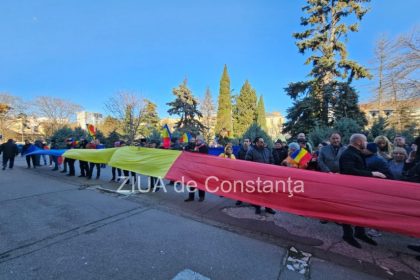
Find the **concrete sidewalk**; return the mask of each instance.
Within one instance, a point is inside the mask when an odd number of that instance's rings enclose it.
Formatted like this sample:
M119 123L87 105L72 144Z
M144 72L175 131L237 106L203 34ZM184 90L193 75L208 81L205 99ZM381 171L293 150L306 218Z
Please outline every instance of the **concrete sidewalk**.
M275 215L256 216L250 207L236 207L232 200L209 195L204 202L184 202L185 194L175 193L169 185L167 194L162 190L158 192L126 196L100 191L98 187L114 190L119 186L114 183L107 183L111 173L109 169L102 169L102 180L87 181L83 178L67 177L46 167L35 169L23 169L23 162L18 161L16 169L3 171L0 176L0 279L76 279L170 279L187 275L215 279L414 279L420 274L418 262L412 257L416 254L406 249L406 245L419 241L410 238L384 233L382 237L376 239L380 246L374 247L363 244L363 250L354 249L341 241L341 229L335 224L320 225L319 221L279 212ZM287 262L290 256L290 246L312 254L308 269L303 275L288 269ZM146 187L146 178L142 178L142 185Z

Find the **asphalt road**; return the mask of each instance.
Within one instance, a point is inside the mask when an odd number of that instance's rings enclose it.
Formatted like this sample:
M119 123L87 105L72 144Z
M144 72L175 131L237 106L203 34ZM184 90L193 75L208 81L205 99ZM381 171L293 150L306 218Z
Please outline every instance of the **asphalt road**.
M218 220L217 212L221 216L218 224L205 222L193 215L185 214L181 207L202 207L203 204L192 204L166 205L163 200L150 199L146 196L155 194L143 194L136 198L99 191L94 185L103 185L105 181L94 181L88 188L80 178L70 178L51 171L44 167L36 170L24 168L23 162L18 160L16 168L0 172L0 279L186 279L367 279L382 279L384 274L374 276L312 256L305 274L300 274L287 268L288 249L247 230L231 230L224 222L226 214L216 210L214 219ZM181 202L183 196L177 194Z

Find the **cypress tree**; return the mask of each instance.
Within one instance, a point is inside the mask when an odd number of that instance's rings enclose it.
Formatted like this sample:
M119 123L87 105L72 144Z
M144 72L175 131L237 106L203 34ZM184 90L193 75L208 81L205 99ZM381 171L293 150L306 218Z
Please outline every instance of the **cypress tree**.
M257 121L256 115L257 109L257 98L255 89L252 88L247 79L241 88L239 96L236 99L235 109L233 119L234 117L234 131L236 136L241 137L248 128L252 123Z
M227 67L225 64L224 69L220 83L220 87L218 101L218 106L216 126L215 131L216 135L219 135L222 130L226 130L231 136L233 132L232 119L232 107L230 87L230 79L228 73Z
M267 131L266 116L264 103L263 96L261 95L258 102L257 111L257 124L265 131Z

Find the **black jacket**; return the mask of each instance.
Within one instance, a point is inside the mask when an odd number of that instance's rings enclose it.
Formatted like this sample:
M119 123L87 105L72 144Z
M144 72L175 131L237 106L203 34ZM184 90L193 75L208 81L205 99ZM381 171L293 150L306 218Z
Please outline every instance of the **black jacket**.
M274 163L273 156L269 149L264 147L265 148L250 147L247 152L245 159L249 161L264 163L272 164Z
M362 154L359 150L352 146L348 146L348 147L341 155L339 161L340 173L343 174L360 176L373 177L372 172L367 169L366 163L364 158Z
M201 145L198 146L198 145L197 144L196 148L198 147L198 151L194 151L196 152L206 154L208 154L208 149L207 145L203 144Z
M245 160L246 156L248 150L250 149L250 147L247 148L249 149L247 150L244 149L242 145L241 144L240 150L239 150L237 159L244 160Z
M12 141L7 141L9 142L3 143L0 147L0 153L3 153L3 157L6 158L11 158L17 156L19 152L18 149L17 145Z
M280 148L282 149L273 149L272 153L275 166L276 165L281 165L281 162L285 159L287 158L288 154L288 149L284 148Z

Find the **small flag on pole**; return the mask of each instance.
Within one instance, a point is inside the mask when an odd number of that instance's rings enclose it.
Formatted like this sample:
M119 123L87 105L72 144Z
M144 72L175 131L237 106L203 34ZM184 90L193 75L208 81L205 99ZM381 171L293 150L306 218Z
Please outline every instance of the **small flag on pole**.
M165 149L169 149L171 144L171 134L169 128L167 124L166 123L163 127L162 137L163 141L163 146Z
M290 156L298 165L303 166L307 164L311 159L312 157L311 155L306 149L302 148L298 150L297 150L290 155Z
M191 137L190 133L186 132L185 132L180 139L180 143L188 143L190 141Z
M96 135L96 131L94 125L90 124L87 124L87 130L90 136L94 139L95 139Z

